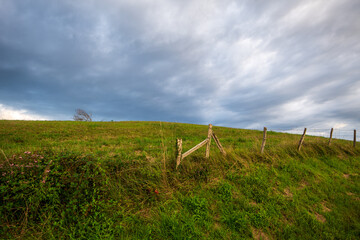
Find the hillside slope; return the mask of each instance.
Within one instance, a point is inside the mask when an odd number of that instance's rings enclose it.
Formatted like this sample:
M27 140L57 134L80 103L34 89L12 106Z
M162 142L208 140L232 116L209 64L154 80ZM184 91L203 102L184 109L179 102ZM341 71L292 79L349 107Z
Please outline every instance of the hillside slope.
M328 147L326 138L306 136L301 152L296 150L300 135L269 132L264 154L259 154L263 133L259 131L216 127L212 127L228 154L223 157L212 141L209 160L204 157L205 147L184 159L178 170L175 170L176 138L182 138L185 152L207 137L207 126L187 124L151 122L104 122L0 121L0 237L20 239L28 238L49 239L67 238L72 239L204 239L356 239L360 236L360 147L353 148L351 141L333 140L332 145Z

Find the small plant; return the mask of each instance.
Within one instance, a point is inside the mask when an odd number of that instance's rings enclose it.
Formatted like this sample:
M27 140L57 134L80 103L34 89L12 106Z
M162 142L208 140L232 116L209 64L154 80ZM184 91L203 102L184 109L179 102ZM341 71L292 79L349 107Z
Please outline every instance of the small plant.
M227 202L231 201L232 197L232 194L233 186L226 182L219 184L216 190L217 195L222 201Z
M247 213L243 211L237 211L231 210L233 211L226 211L223 215L222 222L226 224L229 228L235 231L240 233L244 236L251 237L250 224L249 218Z
M210 216L209 217L208 203L206 199L195 196L193 197L188 197L184 199L183 204L187 210L191 213L192 217L194 220L203 224L207 222L205 221L208 221Z

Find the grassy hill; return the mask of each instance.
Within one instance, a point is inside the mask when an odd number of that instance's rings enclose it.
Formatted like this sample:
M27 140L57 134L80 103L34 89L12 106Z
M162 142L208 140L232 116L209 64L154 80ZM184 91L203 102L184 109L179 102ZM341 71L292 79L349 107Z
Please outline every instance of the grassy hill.
M263 133L259 131L216 127L212 127L228 154L223 158L213 141L209 160L204 157L205 147L184 159L178 170L175 170L176 138L183 138L183 150L186 151L207 137L207 126L174 123L146 122L88 122L0 121L0 238L22 239L201 239L357 239L360 235L360 147L353 148L351 141L335 140L329 148L326 138L306 136L301 152L296 150L300 135L269 132L264 154L259 154Z

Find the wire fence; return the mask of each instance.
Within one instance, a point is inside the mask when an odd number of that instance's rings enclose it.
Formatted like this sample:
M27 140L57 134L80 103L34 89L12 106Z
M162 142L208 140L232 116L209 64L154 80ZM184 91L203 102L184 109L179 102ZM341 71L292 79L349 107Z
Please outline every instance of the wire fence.
M354 129L338 129L334 128L332 138L335 139L351 140L352 142L354 139ZM328 138L330 137L330 133L331 129L311 128L307 128L307 130L306 135L323 137ZM268 129L268 131L272 131L277 132L295 134L303 134L304 128L298 128L294 129ZM360 134L357 130L356 135L356 141L358 142L360 139Z
M326 139L329 147L331 143L331 139L340 139L354 141L353 146L355 149L356 145L355 139L358 142L358 135L355 129L352 130L348 129L338 129L330 128L332 129L309 128L279 129L273 129L264 127L263 132L262 145L261 143L260 153L263 154L267 141L272 146L279 145L279 138L267 138L267 132L274 132L294 134L302 135L297 144L298 151L300 151L304 141L306 135L313 136L322 137L324 138L312 138L312 143L318 143L322 142ZM181 161L187 156L194 152L198 149L206 145L207 146L206 151L205 157L208 158L210 151L211 137L213 138L221 152L225 155L227 155L221 144L219 140L216 136L212 129L212 124L209 124L208 137L197 145L186 152L182 153L182 139L177 139L177 152L176 169L180 165ZM242 142L247 142L240 138L239 141ZM261 130L259 129L246 129L249 130ZM256 136L257 140L255 141L259 140ZM248 145L245 146L248 147Z

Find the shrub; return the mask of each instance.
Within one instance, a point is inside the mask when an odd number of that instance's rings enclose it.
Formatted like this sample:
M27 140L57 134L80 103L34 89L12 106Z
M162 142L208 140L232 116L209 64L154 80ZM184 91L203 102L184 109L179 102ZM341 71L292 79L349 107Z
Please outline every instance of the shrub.
M0 216L7 216L1 223L0 235L9 237L21 228L20 237L32 229L41 228L40 224L45 222L55 227L51 231L60 235L65 234L74 238L90 237L99 235L104 237L112 235L111 225L112 221L106 217L105 211L111 204L107 203L106 196L108 192L106 175L100 164L91 156L82 157L74 153L64 152L59 154L45 153L41 154L26 152L22 155L14 155L1 165L0 192Z

